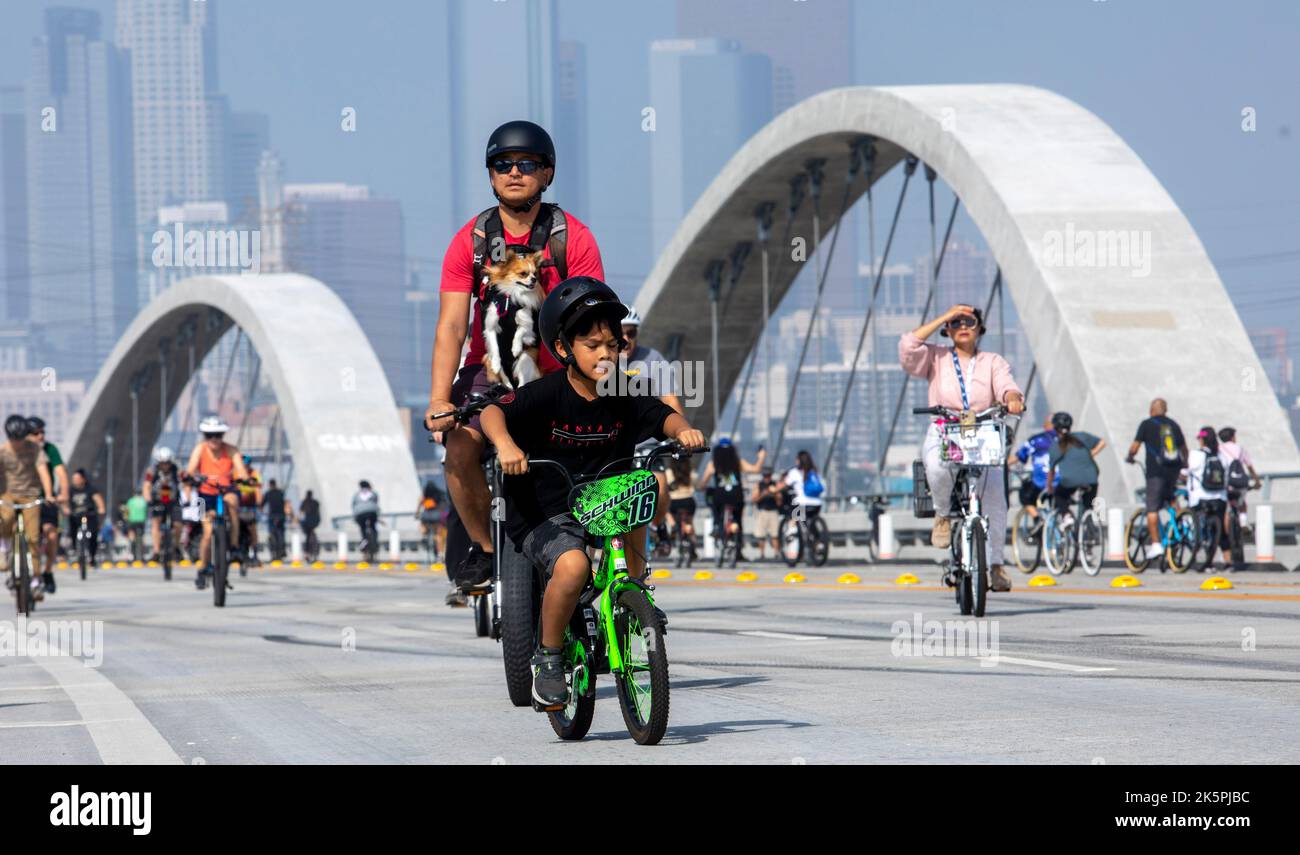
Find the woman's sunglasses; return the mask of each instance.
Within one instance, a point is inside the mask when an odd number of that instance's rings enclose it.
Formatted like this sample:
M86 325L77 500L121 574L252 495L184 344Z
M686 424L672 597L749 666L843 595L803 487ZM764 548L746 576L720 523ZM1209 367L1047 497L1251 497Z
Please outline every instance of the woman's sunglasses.
M979 324L975 318L968 316L964 316L952 320L948 322L949 329L955 329L971 327L975 327Z
M517 166L522 175L532 175L546 165L541 162L529 159L513 160L502 158L493 161L490 166L497 174L506 175L510 173Z

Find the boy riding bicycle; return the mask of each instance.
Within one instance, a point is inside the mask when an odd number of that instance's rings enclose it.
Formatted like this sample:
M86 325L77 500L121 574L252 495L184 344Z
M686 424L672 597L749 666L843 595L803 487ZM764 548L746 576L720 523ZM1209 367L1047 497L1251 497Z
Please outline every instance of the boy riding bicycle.
M705 437L674 410L652 395L619 395L619 384L608 382L624 344L620 323L627 311L611 288L591 277L575 277L558 284L547 296L538 315L541 337L565 370L538 379L483 410L479 420L488 439L496 446L502 472L515 477L505 479L505 528L517 548L549 577L542 605L542 635L534 659L533 697L543 708L564 702L567 694L562 653L563 633L591 573L586 531L569 512L567 483L553 474L527 475L529 453L559 461L574 478L597 473L608 464L632 457L637 443L649 437L674 439L689 449L705 447ZM646 528L640 527L626 536L629 575L637 579L644 573Z

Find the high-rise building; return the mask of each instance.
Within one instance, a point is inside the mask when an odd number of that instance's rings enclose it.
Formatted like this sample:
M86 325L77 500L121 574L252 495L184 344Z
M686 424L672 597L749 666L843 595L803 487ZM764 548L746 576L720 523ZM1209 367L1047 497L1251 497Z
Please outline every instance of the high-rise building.
M566 171L585 169L570 153L571 141L557 136L556 73L559 68L555 0L523 0L513 3L449 1L448 50L450 85L450 115L457 118L451 131L452 146L451 215L456 228L494 202L482 157L491 131L507 121L524 119L538 123L550 132L557 147L557 187L544 198L562 205L573 204L560 196ZM509 46L509 55L516 62L507 69L491 67L476 48L486 37L496 44Z
M41 328L53 352L39 356L67 377L90 379L135 312L134 217L131 206L130 104L126 61L117 47L100 40L100 15L90 10L56 7L45 11L45 35L33 42L31 74L26 90L27 115L26 138L29 261L31 288L30 322Z
M0 322L14 323L27 320L30 312L30 292L28 236L27 179L23 88L19 86L0 87Z
M553 199L567 209L575 212L582 218L589 216L588 182L586 51L581 43L566 40L559 43L555 85L555 125L551 130L557 149L557 159L562 152L562 163L557 166Z
M185 0L118 0L116 14L118 45L130 54L136 216L141 230L139 246L142 257L148 251L147 236L154 229L159 208L189 201L218 201L228 198L224 159L229 112L218 90L214 10L216 2Z
M313 276L334 290L353 313L382 364L395 397L399 400L418 376L406 346L407 280L402 211L397 200L372 198L368 187L341 183L283 185L283 263L286 270ZM417 382L427 383L427 376Z
M771 118L771 64L764 55L746 52L739 42L727 38L656 40L650 45L650 103L655 112L655 130L651 137L651 163L652 253L656 255L664 248L695 201L737 150Z
M256 225L258 221L257 211L259 204L258 169L264 152L270 148L270 126L269 117L261 112L236 112L230 114L228 141L226 156L228 189L225 196L232 223Z

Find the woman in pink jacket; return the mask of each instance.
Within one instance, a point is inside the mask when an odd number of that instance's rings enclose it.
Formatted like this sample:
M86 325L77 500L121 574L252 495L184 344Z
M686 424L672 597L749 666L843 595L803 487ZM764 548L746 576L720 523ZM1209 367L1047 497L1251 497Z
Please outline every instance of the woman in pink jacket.
M999 403L1006 405L1010 414L1021 414L1024 409L1023 393L1014 381L1009 365L1001 355L978 349L978 339L985 331L981 310L965 305L955 305L940 317L902 336L899 346L900 363L906 372L929 382L928 405L980 411ZM950 521L947 516L954 482L954 470L941 461L942 434L933 424L926 433L921 452L936 511L931 541L935 547L946 548L950 545ZM1011 583L1003 568L1007 507L1003 479L991 475L985 479L980 502L989 520L989 558L992 591L1010 591ZM925 343L937 331L953 340L952 347Z

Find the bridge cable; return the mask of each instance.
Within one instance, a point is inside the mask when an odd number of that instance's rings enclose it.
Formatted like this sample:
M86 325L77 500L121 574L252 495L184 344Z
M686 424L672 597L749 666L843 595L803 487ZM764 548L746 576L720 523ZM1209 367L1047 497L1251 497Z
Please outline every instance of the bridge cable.
M851 157L845 179L845 184L839 213L836 219L826 264L822 271L818 282L808 328L803 339L799 358L795 370L791 389L778 437L777 444L772 455L773 466L775 469L783 445L790 417L793 411L802 367L805 359L812 333L814 329L827 275L833 259L844 215L847 208L852 185L858 173L860 163L858 158ZM819 208L819 199L815 198L815 203Z
M769 252L768 245L774 204L770 202L763 202L754 211L757 229L757 237L760 247L762 270L763 323L760 332L760 339L766 350L765 363L769 368L765 373L764 406L764 439L770 439L770 338L766 333L770 318L769 269ZM752 375L757 358L758 347L751 351L729 434L734 437L736 433L739 420L744 408Z
M230 357L227 363L223 376L216 404L218 413L224 401L227 388L232 371L235 358L239 345L242 340L243 332L242 327L236 326L237 333L235 341L230 353Z
M938 280L961 199L954 197L953 205L945 232L944 240L937 259L934 261L929 291L921 315L921 323L924 324L937 290ZM900 390L884 445L879 449L880 457L877 471L881 474L882 480L888 451L896 432L897 424L906 395L911 375L903 372ZM930 212L932 235L934 226L933 193L933 169L927 165L926 176L930 184Z

